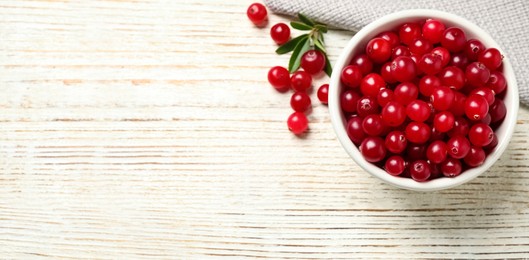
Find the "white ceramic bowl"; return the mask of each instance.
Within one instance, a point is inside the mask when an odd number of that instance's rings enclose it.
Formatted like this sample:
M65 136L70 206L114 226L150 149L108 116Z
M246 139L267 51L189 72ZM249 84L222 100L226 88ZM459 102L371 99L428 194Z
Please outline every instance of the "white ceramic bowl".
M339 140L347 152L357 164L370 174L388 183L401 188L420 191L429 191L445 189L465 183L475 178L489 169L500 157L507 147L512 136L516 124L519 102L517 84L509 58L509 54L504 52L489 34L469 21L453 14L434 10L418 10L401 11L387 15L369 24L354 35L342 52L334 67L330 82L329 101L329 108L334 129ZM380 168L365 160L358 149L351 141L346 132L346 121L340 106L340 97L343 87L340 81L340 75L343 68L348 65L351 59L356 55L363 52L368 41L383 31L391 30L406 22L424 20L428 18L434 18L444 22L447 27L456 26L463 29L468 39L475 38L480 40L487 48L494 47L500 50L506 56L503 60L503 71L508 84L504 100L507 110L506 118L502 124L495 132L498 138L498 144L494 151L488 155L485 161L481 166L464 171L461 175L453 178L444 177L426 182L417 182L412 179L392 176Z

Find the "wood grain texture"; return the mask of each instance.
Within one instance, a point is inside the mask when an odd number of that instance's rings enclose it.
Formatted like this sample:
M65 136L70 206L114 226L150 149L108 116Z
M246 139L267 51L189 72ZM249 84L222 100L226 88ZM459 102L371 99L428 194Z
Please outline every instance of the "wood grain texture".
M244 14L249 1L198 0L192 1L67 1L16 0L0 2L0 259L200 259L221 257L242 258L327 259L376 258L466 258L477 259L529 257L529 172L528 151L529 112L522 107L513 141L499 162L482 177L460 187L441 192L419 193L397 189L382 183L361 170L347 155L336 140L326 108L314 100L309 135L298 139L286 131L285 119L290 114L289 95L276 93L265 80L268 67L286 64L288 57L276 55L267 30L252 27ZM330 59L335 60L352 33L332 30L327 37ZM271 24L287 18L270 15ZM328 80L317 79L318 85Z

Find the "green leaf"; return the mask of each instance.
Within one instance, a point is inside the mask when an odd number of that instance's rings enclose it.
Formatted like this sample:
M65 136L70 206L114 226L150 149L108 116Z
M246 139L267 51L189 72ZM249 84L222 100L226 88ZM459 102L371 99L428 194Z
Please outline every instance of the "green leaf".
M284 54L289 52L293 50L301 40L306 39L310 36L308 34L304 34L292 39L278 48L276 49L276 53L279 54Z
M331 77L332 71L332 66L330 61L327 55L325 50L320 48L316 43L316 49L317 49L322 52L325 58L326 64L324 70L326 74L330 77Z
M324 47L323 43L321 43L319 39L317 39L313 41L317 49L319 49L321 52L326 53L325 47Z
M300 20L302 22L312 27L315 25L315 22L310 19L301 13L298 13L298 17Z
M293 28L300 30L312 30L313 28L314 27L305 24L305 23L294 21L293 21L290 23Z
M322 44L324 44L325 43L324 38L322 33L321 32L318 36L319 39Z
M319 24L317 24L313 27L316 29L321 32L326 33L327 33L328 29L327 30L327 26Z
M310 48L310 42L308 37L307 37L298 42L293 52L289 62L289 72L292 73L297 70L300 66L301 59L303 54Z

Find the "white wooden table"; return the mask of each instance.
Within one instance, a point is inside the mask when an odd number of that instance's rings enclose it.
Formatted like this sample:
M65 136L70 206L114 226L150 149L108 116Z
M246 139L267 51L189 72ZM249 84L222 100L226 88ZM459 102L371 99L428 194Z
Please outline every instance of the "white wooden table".
M401 190L382 183L361 170L346 154L335 138L326 107L319 104L314 93L309 135L301 140L287 132L285 120L291 112L288 94L279 94L267 84L266 74L270 66L287 64L288 56L277 56L267 29L258 29L250 24L245 14L249 1L198 0L194 1L120 1L14 0L0 3L0 259L202 259L222 256L257 258L335 259L344 258L529 258L529 172L528 149L529 114L526 108L521 109L515 135L507 151L496 165L482 177L460 187L440 192L420 193ZM335 60L352 33L332 30L327 36L330 59ZM270 15L271 24L288 18ZM317 79L318 85L329 79Z

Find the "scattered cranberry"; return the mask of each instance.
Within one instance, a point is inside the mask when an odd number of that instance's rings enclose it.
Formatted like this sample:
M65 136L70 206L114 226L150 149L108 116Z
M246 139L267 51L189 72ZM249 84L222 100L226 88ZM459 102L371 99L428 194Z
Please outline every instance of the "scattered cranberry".
M312 80L312 76L308 73L304 71L297 71L292 74L292 75L290 79L291 81L291 87L296 91L300 91L304 92L308 90L311 86Z
M325 58L324 56L320 51L316 50L310 50L306 52L302 55L301 62L301 67L307 72L314 75L320 73L324 68L326 64Z
M270 69L268 73L268 80L273 87L280 91L286 91L290 86L291 81L290 79L290 75L287 69L283 67L279 66L275 66Z
M287 24L282 23L278 23L271 27L270 34L272 39L273 39L276 44L280 45L284 44L289 41L290 37L290 29Z
M311 106L311 100L309 96L304 92L295 92L291 97L290 104L294 111L299 112L304 112L308 110Z
M251 22L258 26L262 26L265 21L267 18L267 11L264 5L263 5L259 3L253 3L248 7L247 11L247 15Z
M328 84L324 84L319 87L317 92L317 96L321 103L326 104L328 103L328 96L329 86Z
M298 112L294 112L294 113L290 115L287 121L287 124L290 131L297 135L298 135L306 131L308 127L308 120L304 113Z

